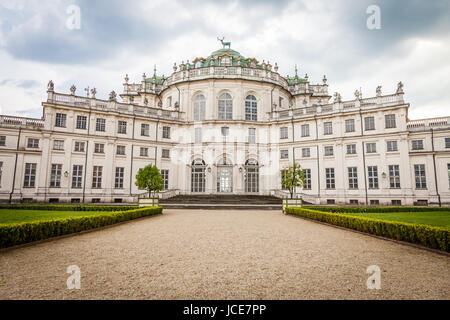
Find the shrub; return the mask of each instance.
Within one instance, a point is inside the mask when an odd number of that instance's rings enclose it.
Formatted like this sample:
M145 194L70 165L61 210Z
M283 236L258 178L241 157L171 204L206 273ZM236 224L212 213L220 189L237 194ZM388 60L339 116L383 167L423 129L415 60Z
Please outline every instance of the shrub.
M308 206L303 208L312 210L328 212L339 213L390 213L395 212L393 213L400 212L421 212L444 211L450 211L450 208L446 207L320 207Z
M288 207L285 213L295 215L335 225L392 239L409 242L444 251L450 252L450 230L445 228L427 226L423 225L388 221L377 219L362 217L351 216L347 215L308 209L304 208Z
M106 206L96 205L98 206L90 205L31 205L0 205L0 209L23 210L31 210L54 211L123 211L136 209L140 208L137 206Z
M147 207L139 209L123 211L118 211L87 216L68 218L59 218L51 220L27 222L28 223L8 224L0 225L0 248L4 248L45 239L102 227L118 223L143 217L162 213L162 207Z

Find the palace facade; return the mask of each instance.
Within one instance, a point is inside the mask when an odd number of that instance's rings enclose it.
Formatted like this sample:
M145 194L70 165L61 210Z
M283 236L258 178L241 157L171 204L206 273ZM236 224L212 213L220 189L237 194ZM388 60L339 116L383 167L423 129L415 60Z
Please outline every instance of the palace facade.
M43 102L43 119L31 119L0 115L0 200L6 202L36 201L41 202L131 202L145 192L135 187L135 177L138 170L151 163L157 165L163 175L165 188L162 197L169 197L179 194L248 194L288 196L281 184L282 170L297 161L306 171L306 185L297 191L308 202L316 204L423 205L450 204L450 117L410 121L401 81L393 93L383 94L380 86L374 91L374 97L364 98L358 90L352 100L343 101L339 93L330 96L326 77L318 84L310 83L308 75L280 76L277 64L244 57L225 43L225 47L207 56L173 66L173 72L169 77L143 75L141 83L131 83L127 74L124 83L121 103L113 90L108 100L97 99L95 89L78 96L74 85L68 94L55 92L53 81L49 83L47 101Z

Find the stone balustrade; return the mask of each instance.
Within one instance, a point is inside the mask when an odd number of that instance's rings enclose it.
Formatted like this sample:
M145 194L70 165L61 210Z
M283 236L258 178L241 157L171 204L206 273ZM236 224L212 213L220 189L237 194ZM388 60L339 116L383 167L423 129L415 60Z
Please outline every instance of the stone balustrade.
M115 112L137 116L143 116L174 120L183 120L183 113L176 110L164 110L160 108L155 108L132 104L127 104L114 101L109 101L92 98L69 95L52 92L49 93L47 102L65 106L74 107L82 109Z
M12 116L8 116L0 115L0 126L11 126L18 127L16 126L29 127L34 127L43 128L44 126L44 121L45 120L20 117Z
M424 119L412 120L408 121L407 126L408 130L421 130L433 128L446 128L450 127L450 117L438 117L436 118Z

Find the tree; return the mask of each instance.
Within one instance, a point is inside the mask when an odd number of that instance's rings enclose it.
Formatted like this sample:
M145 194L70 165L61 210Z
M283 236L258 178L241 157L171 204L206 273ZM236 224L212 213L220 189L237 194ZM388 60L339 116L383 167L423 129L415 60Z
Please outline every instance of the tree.
M136 180L135 185L140 189L144 189L148 191L150 198L152 192L156 193L162 190L164 186L163 183L163 179L161 174L159 170L156 165L150 164L144 168L139 170L136 176Z
M300 164L296 163L293 164L293 165L288 168L281 171L282 183L283 188L289 190L292 200L295 189L295 188L299 187L303 187L305 183L305 171L301 169L301 168Z

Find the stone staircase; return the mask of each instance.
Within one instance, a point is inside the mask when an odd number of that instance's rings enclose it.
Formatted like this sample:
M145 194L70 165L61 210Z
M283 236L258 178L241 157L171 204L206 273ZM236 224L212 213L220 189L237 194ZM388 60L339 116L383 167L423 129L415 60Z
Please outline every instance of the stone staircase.
M166 209L203 209L208 210L215 209L252 210L282 210L282 200L278 198L269 196L245 195L179 195L168 199L161 199L159 203Z

